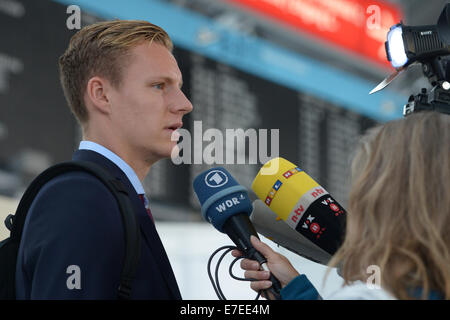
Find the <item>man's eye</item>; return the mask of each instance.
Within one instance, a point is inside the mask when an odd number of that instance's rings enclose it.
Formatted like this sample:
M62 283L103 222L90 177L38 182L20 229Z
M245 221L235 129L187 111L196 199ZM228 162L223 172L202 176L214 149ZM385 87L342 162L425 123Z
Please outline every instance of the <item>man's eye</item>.
M159 84L154 84L153 87L157 89L162 90L164 89L165 85L164 83L157 83Z

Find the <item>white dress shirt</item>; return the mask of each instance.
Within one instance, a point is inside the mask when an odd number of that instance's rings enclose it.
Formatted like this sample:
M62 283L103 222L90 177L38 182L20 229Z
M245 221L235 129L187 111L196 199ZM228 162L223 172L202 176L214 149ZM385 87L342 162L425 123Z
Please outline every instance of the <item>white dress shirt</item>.
M89 141L81 141L79 147L80 150L90 150L98 153L102 155L111 161L121 169L125 174L131 183L138 194L145 194L143 186L135 172L125 161L113 152L99 144Z

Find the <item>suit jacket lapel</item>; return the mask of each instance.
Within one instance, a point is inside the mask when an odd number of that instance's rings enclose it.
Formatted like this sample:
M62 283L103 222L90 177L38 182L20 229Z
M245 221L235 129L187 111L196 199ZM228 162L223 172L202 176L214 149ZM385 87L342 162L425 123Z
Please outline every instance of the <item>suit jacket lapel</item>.
M123 171L111 161L98 153L90 150L77 150L73 156L73 160L79 160L90 161L100 165L111 173L115 177L121 180L129 193L131 201L139 222L143 236L152 253L152 255L156 261L162 275L175 298L181 298L180 292L169 261L154 224L149 217L143 204L131 183Z

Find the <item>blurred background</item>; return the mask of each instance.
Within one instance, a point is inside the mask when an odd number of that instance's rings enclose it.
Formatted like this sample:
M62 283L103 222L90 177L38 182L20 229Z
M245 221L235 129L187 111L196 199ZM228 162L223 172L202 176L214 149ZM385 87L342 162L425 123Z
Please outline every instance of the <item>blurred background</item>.
M0 213L2 217L14 212L18 200L32 179L52 164L70 159L80 142L81 133L66 104L59 82L57 61L77 29L71 29L68 20L74 12L67 9L74 4L80 8L81 27L101 20L120 19L144 19L163 27L170 35L175 45L174 53L184 77L184 92L193 104L195 110L184 119L184 127L192 132L194 121L202 121L202 132L210 128L233 129L279 129L279 155L296 164L323 186L345 207L347 202L349 179L349 165L355 144L361 134L378 123L401 117L403 106L410 95L430 86L418 67L407 70L386 89L369 97L368 92L394 70L386 59L384 45L388 28L401 20L408 25L435 24L446 1L392 0L159 0L54 0L0 0ZM164 243L185 299L216 299L206 273L206 265L210 254L221 245L232 244L228 238L203 221L191 183L197 174L215 165L174 165L169 159L157 162L144 182L158 230ZM326 286L322 287L326 267L294 255L266 239L269 244L290 258L295 266L309 277L322 294L338 288L342 282L333 269ZM252 299L255 295L246 283L239 283L228 276L226 260L222 267L221 285L227 298ZM223 164L251 193L250 186L262 163L252 164ZM3 223L0 227L0 239L7 236ZM201 152L198 145L192 153ZM243 158L249 158L246 150Z

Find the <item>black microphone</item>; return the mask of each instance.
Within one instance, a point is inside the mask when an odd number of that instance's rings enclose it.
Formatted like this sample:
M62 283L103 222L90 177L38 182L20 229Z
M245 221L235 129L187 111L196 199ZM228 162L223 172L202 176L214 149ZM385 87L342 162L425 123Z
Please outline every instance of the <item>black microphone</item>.
M217 167L206 171L197 176L194 180L193 185L195 192L201 205L202 214L206 221L210 222L216 229L223 233L227 234L246 258L258 261L263 270L269 271L265 257L254 248L250 240L251 234L259 238L256 231L249 217L253 209L252 204L249 198L246 188L238 184L237 182L225 168ZM271 291L278 300L280 297L281 283L271 274L270 280L272 281Z

